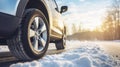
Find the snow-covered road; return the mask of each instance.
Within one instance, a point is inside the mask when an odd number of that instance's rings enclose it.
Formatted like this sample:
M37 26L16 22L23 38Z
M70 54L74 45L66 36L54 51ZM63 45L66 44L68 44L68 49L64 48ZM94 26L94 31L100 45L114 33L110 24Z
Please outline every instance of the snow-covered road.
M120 57L119 58L120 51L119 53L120 49L120 42L111 42L107 41L109 42L104 41L100 42L102 41L81 41L83 42L79 41L67 41L67 48L64 50L56 51L54 44L50 44L49 49L47 52L46 56L41 59L32 61L33 62L23 62L25 63L20 62L15 64L11 64L10 67L120 67L120 59L119 61Z

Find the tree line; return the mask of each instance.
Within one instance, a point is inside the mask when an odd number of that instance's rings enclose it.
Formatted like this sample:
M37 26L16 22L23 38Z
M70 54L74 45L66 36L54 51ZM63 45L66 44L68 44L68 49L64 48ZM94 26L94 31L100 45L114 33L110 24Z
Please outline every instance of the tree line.
M106 18L105 19L103 23L102 28L104 35L103 33L104 39L105 39L109 40L107 39L115 40L120 39L120 0L113 0L113 2L109 9L108 9Z
M81 30L79 27L79 32L75 34L72 35L75 37L72 37L68 36L69 39L73 39L86 40L120 40L120 0L113 0L111 6L109 6L109 7L106 13L107 13L106 17L104 18L103 23L101 27L102 28L97 28L93 31L85 30ZM76 32L75 25L73 25L72 30L73 28L73 32Z

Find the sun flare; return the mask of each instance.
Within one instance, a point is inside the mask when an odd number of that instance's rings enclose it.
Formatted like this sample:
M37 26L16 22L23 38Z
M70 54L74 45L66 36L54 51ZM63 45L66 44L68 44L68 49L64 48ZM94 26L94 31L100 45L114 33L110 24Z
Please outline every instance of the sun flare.
M95 22L91 23L88 24L84 23L82 25L82 29L85 30L93 31L97 29L95 28L97 28L101 27L102 23L100 22Z

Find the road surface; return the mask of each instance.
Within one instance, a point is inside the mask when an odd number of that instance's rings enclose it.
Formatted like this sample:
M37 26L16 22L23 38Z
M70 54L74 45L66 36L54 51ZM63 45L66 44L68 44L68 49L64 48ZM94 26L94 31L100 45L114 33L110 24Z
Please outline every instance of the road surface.
M120 42L97 42L97 43L105 52L111 56L115 57L113 58L115 59L119 59L120 61Z
M82 42L76 41L71 42L73 43L69 42L71 43L68 42L67 44L67 48L65 50L61 50L57 51L54 44L50 44L49 48L46 54L47 55L59 54L66 51L69 51L79 48L81 48L79 47L85 44L89 44L87 45L91 44L95 44L99 46L101 46L99 47L105 51L105 52L111 56L112 56L116 59L120 59L120 42L116 42L106 41L86 41ZM0 67L10 67L8 66L14 63L20 62L22 62L18 60L12 56L10 52L4 52L6 53L1 52L0 55ZM68 45L71 44L73 45Z

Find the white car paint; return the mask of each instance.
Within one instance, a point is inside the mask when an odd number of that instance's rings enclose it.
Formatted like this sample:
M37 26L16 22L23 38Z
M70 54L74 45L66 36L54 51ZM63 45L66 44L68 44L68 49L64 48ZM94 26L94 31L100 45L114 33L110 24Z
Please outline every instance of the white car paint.
M17 11L17 8L19 4L20 0L0 0L0 12L8 14L13 15L15 16Z

